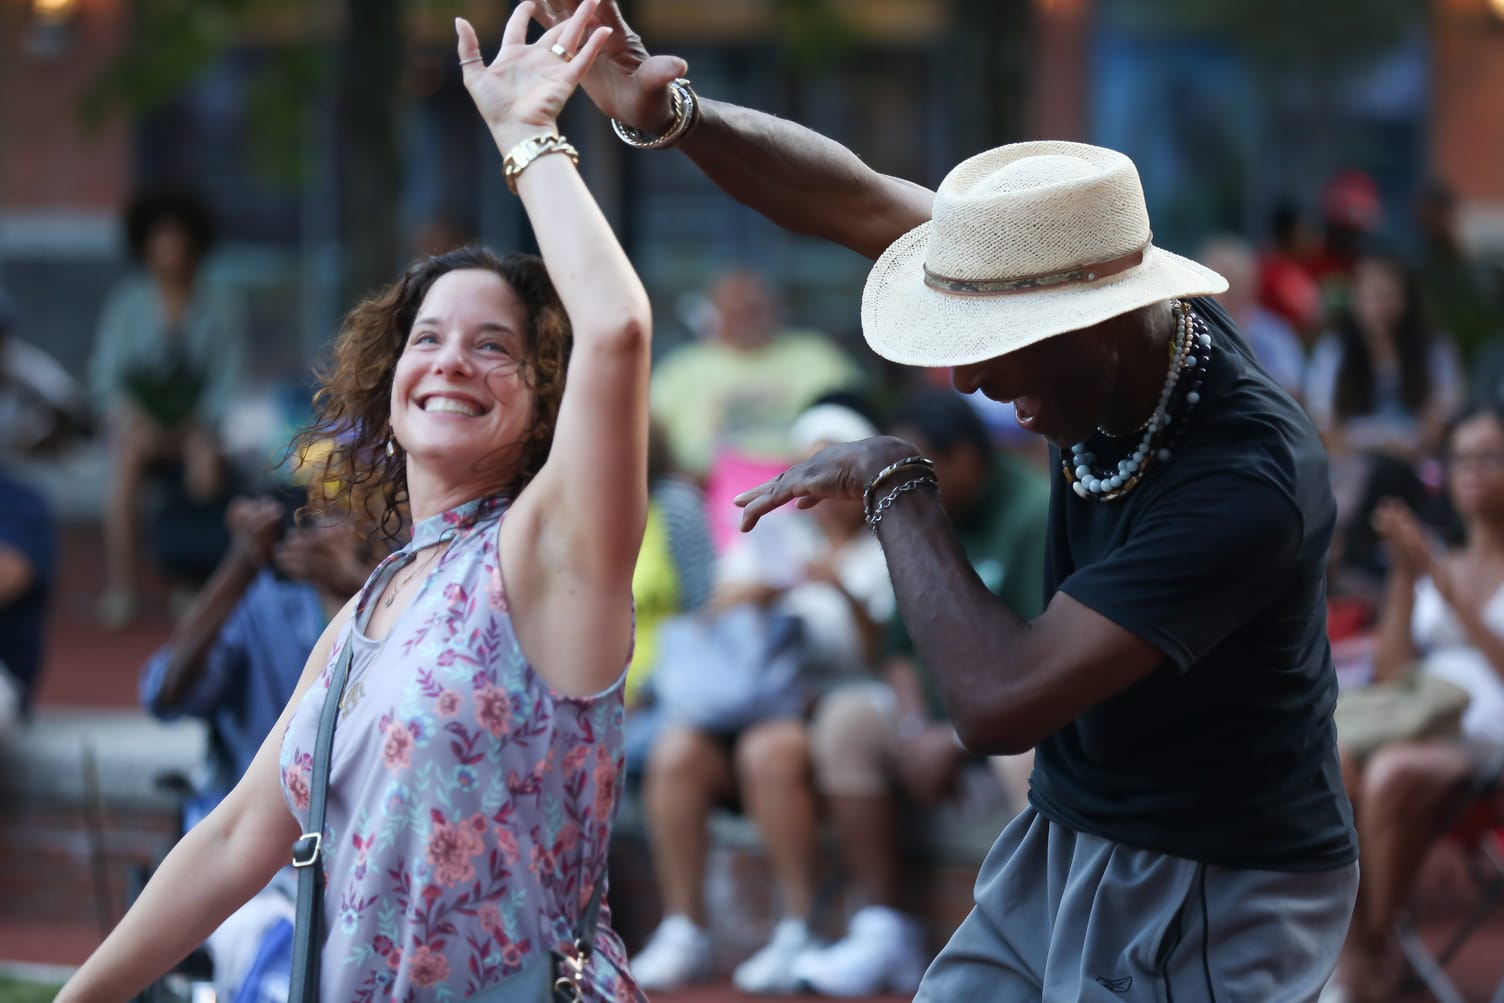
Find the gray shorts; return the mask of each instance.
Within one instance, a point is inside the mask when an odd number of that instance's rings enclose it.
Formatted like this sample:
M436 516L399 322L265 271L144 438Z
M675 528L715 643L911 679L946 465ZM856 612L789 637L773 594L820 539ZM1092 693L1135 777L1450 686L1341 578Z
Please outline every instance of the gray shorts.
M1334 870L1301 873L1230 869L1130 847L1055 825L1028 807L1002 833L982 865L975 888L975 907L925 973L915 1001L985 1001L989 1003L1154 1001L1161 1003L1303 1003L1316 999L1332 971L1347 930L1357 890L1357 863Z

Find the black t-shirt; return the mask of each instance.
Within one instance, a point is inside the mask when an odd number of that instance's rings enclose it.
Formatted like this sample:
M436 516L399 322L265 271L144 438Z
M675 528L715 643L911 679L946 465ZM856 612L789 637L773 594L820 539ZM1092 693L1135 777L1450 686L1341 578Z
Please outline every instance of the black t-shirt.
M1159 465L1127 496L1107 503L1076 497L1055 465L1046 561L1046 595L1059 590L1153 645L1167 657L1155 672L1083 714L1038 746L1029 800L1037 810L1060 825L1130 845L1222 866L1289 871L1323 870L1350 864L1358 854L1351 809L1342 787L1332 713L1338 691L1326 635L1324 572L1335 516L1323 446L1306 414L1259 367L1226 314L1207 300L1193 303L1215 344L1205 384L1168 463Z

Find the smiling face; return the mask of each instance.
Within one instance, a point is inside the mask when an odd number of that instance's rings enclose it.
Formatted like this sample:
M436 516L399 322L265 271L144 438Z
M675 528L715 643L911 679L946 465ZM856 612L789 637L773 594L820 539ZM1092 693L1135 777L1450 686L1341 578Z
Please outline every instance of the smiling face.
M1119 318L1104 324L1047 338L1006 355L955 368L952 379L956 389L965 394L979 391L993 400L1012 403L1019 426L1063 448L1085 439L1103 420L1113 399L1113 383L1117 359L1102 331Z
M512 478L536 423L536 402L523 371L529 318L526 308L507 282L494 272L476 267L449 271L433 282L419 308L393 374L390 408L392 435L407 454L409 484L417 477L436 477L446 485L474 485L481 489L506 485Z

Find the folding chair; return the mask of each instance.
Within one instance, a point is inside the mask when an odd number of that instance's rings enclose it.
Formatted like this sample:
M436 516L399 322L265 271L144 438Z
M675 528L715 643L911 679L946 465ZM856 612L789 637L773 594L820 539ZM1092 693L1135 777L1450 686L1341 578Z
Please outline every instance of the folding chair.
M1445 968L1471 936L1504 902L1504 750L1500 750L1460 789L1452 812L1441 821L1445 838L1461 847L1478 891L1474 903L1442 947L1434 956L1423 942L1409 909L1395 921L1394 936L1411 970L1401 987L1403 993L1425 988L1441 1003L1468 1003L1445 973ZM1504 981L1500 981L1491 998L1492 1003L1504 1003Z

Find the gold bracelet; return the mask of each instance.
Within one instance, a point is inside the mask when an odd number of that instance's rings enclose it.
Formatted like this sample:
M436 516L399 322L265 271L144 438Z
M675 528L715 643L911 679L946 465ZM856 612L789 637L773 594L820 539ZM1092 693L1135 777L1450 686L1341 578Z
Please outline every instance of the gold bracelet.
M539 157L553 153L565 154L576 166L579 162L578 151L561 134L543 133L520 141L505 154L503 162L503 174L510 192L517 195L516 178Z

